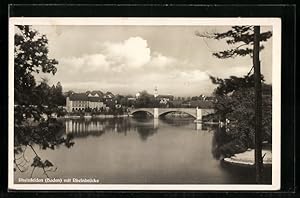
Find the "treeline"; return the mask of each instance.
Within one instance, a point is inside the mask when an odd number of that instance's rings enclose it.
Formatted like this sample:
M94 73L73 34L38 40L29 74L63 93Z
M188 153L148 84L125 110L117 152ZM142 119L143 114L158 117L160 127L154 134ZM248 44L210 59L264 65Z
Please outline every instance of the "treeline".
M66 104L66 97L63 95L61 83L59 81L56 85L53 85L50 87L47 81L48 80L43 79L43 80L36 88L35 100L34 101L35 103L39 103L43 105L52 105L65 106Z
M55 105L60 106L65 106L66 102L66 97L63 95L61 83L59 81L55 87L55 85L49 86L48 81L47 79L42 79L41 83L36 86L32 86L30 90L30 93L21 92L15 92L15 105L36 105L51 106Z
M41 83L37 83L35 76L40 73L55 74L57 70L58 61L48 57L48 40L46 36L41 34L30 26L26 25L15 25L16 34L14 36L14 124L14 171L24 172L31 168L31 177L36 169L41 169L46 177L49 177L48 172L56 170L50 160L42 158L34 148L34 144L43 149L54 149L60 145L64 145L69 148L75 143L71 141L72 137L68 135L65 137L61 132L63 126L56 118L51 116L54 114L58 115L63 112L63 108L58 105L63 105L61 88L60 84L50 87L47 82L47 80L43 80ZM31 159L24 156L26 149L31 149L34 154Z
M226 142L218 148L219 151L231 155L238 152L242 152L250 148L254 148L255 144L255 107L254 80L254 75L249 76L239 77L232 76L227 79L222 79L211 77L212 82L217 85L218 85L214 92L216 99L214 103L215 109L215 113L209 117L215 121L219 121L226 123L224 129L228 141ZM262 120L262 141L270 145L272 142L272 86L263 82L262 87L263 98L262 103L263 103L262 108L263 113ZM261 77L264 82L263 75L262 77Z
M135 108L152 108L156 107L161 108L197 108L195 107L204 108L213 108L213 105L214 97L207 97L203 95L190 97L179 97L167 96L163 96L153 97L155 96L150 94L146 91L142 91L139 96L133 104Z

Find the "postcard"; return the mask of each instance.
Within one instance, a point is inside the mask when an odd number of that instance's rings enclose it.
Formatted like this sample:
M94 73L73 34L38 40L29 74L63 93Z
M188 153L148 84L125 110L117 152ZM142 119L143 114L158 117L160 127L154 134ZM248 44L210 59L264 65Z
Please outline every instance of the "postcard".
M122 18L115 17L77 18L10 17L9 22L9 113L9 190L16 190L249 190L280 190L281 138L281 22L280 18Z

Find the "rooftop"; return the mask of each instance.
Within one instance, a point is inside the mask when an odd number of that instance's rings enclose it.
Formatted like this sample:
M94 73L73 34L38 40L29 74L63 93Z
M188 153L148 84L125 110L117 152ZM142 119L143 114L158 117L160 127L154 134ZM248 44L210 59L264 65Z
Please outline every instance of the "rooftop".
M71 94L69 98L70 98L71 101L85 101L98 102L102 101L102 96L101 98L98 94L93 95L90 93L74 93L72 94Z

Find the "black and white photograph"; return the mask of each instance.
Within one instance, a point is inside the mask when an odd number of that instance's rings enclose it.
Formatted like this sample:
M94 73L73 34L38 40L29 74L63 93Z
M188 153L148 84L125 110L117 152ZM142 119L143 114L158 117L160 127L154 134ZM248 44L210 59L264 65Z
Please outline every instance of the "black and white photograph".
M25 18L11 17L9 23L9 111L14 112L9 115L9 188L31 190L37 189L46 190L204 190L280 190L280 144L281 22L279 18L99 18Z

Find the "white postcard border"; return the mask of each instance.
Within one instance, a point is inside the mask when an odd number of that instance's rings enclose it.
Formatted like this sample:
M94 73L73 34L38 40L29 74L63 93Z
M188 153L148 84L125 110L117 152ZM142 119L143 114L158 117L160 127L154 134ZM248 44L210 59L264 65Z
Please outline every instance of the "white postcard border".
M8 109L9 121L8 149L9 153L8 170L8 186L9 190L208 190L212 191L216 190L239 191L250 191L279 190L281 182L281 110L281 18L243 18L239 17L229 18L179 18L175 17L171 18L141 18L131 17L127 18L113 17L78 18L72 17L48 18L50 17L11 17L9 20L9 96L9 105ZM201 25L205 26L228 25L252 25L273 26L272 69L272 184L268 185L250 184L252 185L227 184L209 185L199 184L194 185L184 184L169 185L131 184L122 185L118 184L107 185L109 184L14 184L14 171L13 167L14 153L13 147L14 143L14 58L14 25L106 25L133 25L148 26L152 25L159 26L165 26L180 25L185 26Z

